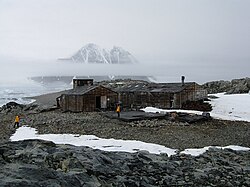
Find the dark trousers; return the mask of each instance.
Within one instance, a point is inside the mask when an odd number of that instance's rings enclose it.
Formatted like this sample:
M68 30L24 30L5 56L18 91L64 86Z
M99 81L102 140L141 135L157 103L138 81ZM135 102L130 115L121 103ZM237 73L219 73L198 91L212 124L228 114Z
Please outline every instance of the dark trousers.
M118 117L120 117L120 112L117 112Z
M14 124L14 128L18 127L16 128L18 128L19 126L19 122L15 122Z

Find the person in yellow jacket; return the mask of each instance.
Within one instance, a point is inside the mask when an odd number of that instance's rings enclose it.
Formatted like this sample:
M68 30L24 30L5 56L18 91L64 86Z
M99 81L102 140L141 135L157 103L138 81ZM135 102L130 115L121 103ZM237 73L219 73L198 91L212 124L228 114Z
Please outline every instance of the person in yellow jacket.
M15 118L14 128L18 127L16 128L18 128L20 123L20 118L17 114Z
M120 109L120 104L118 104L116 110L118 117L120 117L121 107Z

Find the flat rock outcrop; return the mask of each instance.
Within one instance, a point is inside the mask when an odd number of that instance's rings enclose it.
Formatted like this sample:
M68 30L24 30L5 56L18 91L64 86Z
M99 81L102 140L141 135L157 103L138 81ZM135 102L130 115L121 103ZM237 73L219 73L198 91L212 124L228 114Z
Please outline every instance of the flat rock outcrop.
M248 93L250 89L250 78L246 77L247 78L235 79L231 80L233 81L224 81L222 80L218 81L214 81L203 84L202 87L208 91L208 93L216 93L225 92L228 94L246 93Z
M240 151L240 152L229 150L211 149L203 155L196 157L179 154L170 157L166 154L155 155L144 151L134 153L116 152L106 152L85 147L77 147L69 145L56 145L52 142L40 140L27 140L16 142L8 142L4 144L0 144L0 178L0 186L77 186L124 186L137 187L141 186L145 187L162 186L250 186L250 151Z

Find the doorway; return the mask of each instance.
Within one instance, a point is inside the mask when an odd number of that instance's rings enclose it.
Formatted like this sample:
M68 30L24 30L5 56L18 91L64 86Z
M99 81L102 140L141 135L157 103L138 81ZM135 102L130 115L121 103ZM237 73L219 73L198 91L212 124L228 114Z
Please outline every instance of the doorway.
M97 109L101 109L101 96L96 96L96 107Z

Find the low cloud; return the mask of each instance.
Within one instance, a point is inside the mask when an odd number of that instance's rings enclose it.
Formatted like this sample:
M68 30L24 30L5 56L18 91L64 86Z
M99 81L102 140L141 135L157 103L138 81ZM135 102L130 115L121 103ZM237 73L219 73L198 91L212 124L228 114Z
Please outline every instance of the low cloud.
M230 80L234 78L239 78L249 76L248 65L247 61L234 62L230 61L225 62L211 63L208 61L201 63L195 61L187 64L181 61L155 62L132 64L89 64L75 63L67 61L27 61L5 60L1 60L0 79L0 84L8 84L25 83L28 77L41 76L105 76L109 75L122 76L153 76L161 82L179 82L182 75L186 76L186 81L194 81L200 83L208 82L212 80Z

